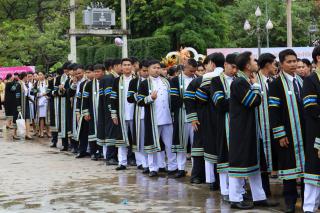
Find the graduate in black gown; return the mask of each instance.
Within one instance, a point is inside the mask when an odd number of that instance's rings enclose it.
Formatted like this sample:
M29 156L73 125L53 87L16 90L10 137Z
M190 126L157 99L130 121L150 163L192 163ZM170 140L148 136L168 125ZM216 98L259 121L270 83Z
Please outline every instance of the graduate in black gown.
M269 53L264 53L259 56L258 65L260 69L257 75L258 83L261 87L261 93L262 97L260 106L259 107L259 114L260 138L261 143L260 144L260 167L263 187L268 198L271 194L269 179L269 175L272 171L276 171L276 167L274 167L276 164L273 150L274 150L274 142L272 133L270 128L270 124L268 103L269 95L268 96L269 85L272 81L272 76L274 76L276 72L276 57Z
M298 197L297 184L296 179L303 178L304 166L304 126L302 92L302 79L296 74L297 64L297 56L295 52L289 48L278 53L282 70L279 75L269 86L269 108L271 127L275 141L274 144L276 148L275 150L278 162L278 175L281 180L283 180L283 193L286 205L286 212L295 212L295 205Z
M93 67L92 65L88 65L85 69L85 79L84 81L80 83L79 90L77 93L76 98L77 98L76 105L76 110L78 127L77 132L77 139L79 142L79 146L78 153L76 157L77 158L82 158L87 156L88 155L87 150L88 146L89 126L89 122L84 119L83 109L84 105L84 99L89 97L83 97L89 95L85 93L85 89L88 82L93 80L94 78L94 72Z
M219 75L221 76L214 77L211 82L210 94L217 113L216 121L217 131L217 151L218 155L217 172L219 173L220 189L223 201L229 201L229 180L228 174L229 162L228 158L229 152L229 130L230 132L229 123L229 109L230 91L230 87L236 75L238 69L235 63L236 54L230 54L226 56L226 61L224 67L224 72Z
M140 85L143 81L147 79L148 75L148 66L147 61L141 61L140 65L140 69L138 72L138 76L130 81L128 94L127 99L129 103L135 103L134 110L134 117L132 137L132 149L136 156L137 169L143 169L144 174L149 174L148 161L148 157L144 150L144 137L145 133L144 116L144 107L138 106L137 102L138 98L138 92Z
M116 78L120 76L122 72L121 67L121 59L114 59L112 62L112 69L108 75L106 76L105 83L105 103L107 107L107 109L105 112L105 116L101 119L106 119L105 122L105 134L104 132L105 138L105 143L103 144L100 142L99 144L103 145L104 151L105 153L106 151L106 165L118 165L117 154L117 149L115 146L115 142L114 138L110 135L112 131L113 128L115 128L111 116L111 101L110 97L112 90L113 83ZM101 122L99 121L99 123L103 123Z
M61 151L68 151L69 145L69 144L68 140L71 135L71 115L72 113L71 108L71 104L68 89L69 91L70 85L69 70L73 68L70 62L66 62L62 67L63 71L62 75L57 77L55 84L56 89L54 92L54 96L55 94L58 98L58 105L57 103L58 108L57 112L58 116L58 137L61 138L62 142L62 147Z
M314 61L317 66L316 71L309 76L305 77L303 85L303 102L305 115L306 133L305 156L305 167L304 180L305 184L304 199L303 212L315 212L318 208L320 200L320 133L320 45L314 48L312 55Z
M90 149L91 159L97 161L100 156L102 152L102 147L97 145L97 139L98 117L98 113L99 99L104 93L104 89L100 87L100 81L104 78L105 72L105 66L101 64L97 64L94 66L95 78L87 83L84 90L83 95L84 100L83 101L83 109L82 113L86 121L89 122L89 131L88 138Z
M49 81L49 85L48 88L50 91L48 95L49 95L50 115L50 130L52 135L52 139L51 141L52 143L50 147L55 148L58 141L58 134L59 128L58 130L59 124L59 97L57 93L58 91L58 87L56 83L57 79L59 79L59 76L63 75L63 70L62 68L58 68L56 72L56 76L52 79Z
M257 63L254 58L251 52L243 52L236 57L236 64L239 69L237 78L231 83L230 107L229 111L230 115L229 161L229 198L231 202L231 208L244 209L249 209L255 206L273 206L277 204L267 201L265 193L263 189L260 173L260 149L259 130L258 107L261 103L261 88L257 81L256 73L258 69ZM254 205L244 201L242 193L244 177L249 179L249 181Z
M212 78L220 75L223 71L223 67L225 62L225 56L221 53L213 53L207 56L208 60L208 64L206 65L208 72L203 75L202 82L200 86L197 90L195 96L199 101L199 102L204 104L204 108L206 115L203 120L202 125L204 126L202 134L204 134L203 140L204 144L204 153L206 176L206 182L209 183L211 191L219 190L219 177L216 171L217 156L216 135L217 128L216 123L216 111L213 105L210 92L210 86Z
M195 98L195 94L197 90L200 86L202 81L202 75L192 80L186 90L184 94L184 105L185 103L187 121L191 122L194 133L193 143L191 149L191 155L193 159L193 164L190 183L200 184L205 182L205 165L204 158L203 139L204 135L202 133L202 126L201 124L203 119L206 115L203 109L203 104L199 103L199 101Z
M173 113L173 137L172 152L177 152L177 157L178 171L174 178L180 178L186 176L185 166L186 168L187 152L187 148L189 141L192 147L194 136L194 132L192 126L192 122L188 121L187 119L185 105L183 99L186 90L191 82L195 78L195 74L197 67L197 62L193 59L188 59L183 69L182 73L175 77L171 79L171 100L172 102L171 109Z
M7 84L6 82L5 92L5 96L4 103L6 119L7 120L6 127L8 129L12 127L12 123L14 111L15 107L16 109L15 103L16 105L15 98L16 100L15 93L15 89L14 84L15 85L17 80L14 78L16 77L11 74L9 74L6 76Z

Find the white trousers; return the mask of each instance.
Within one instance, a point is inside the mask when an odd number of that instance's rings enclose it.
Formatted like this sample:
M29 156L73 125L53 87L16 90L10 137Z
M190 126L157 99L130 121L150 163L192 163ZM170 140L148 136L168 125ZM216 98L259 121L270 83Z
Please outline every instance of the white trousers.
M308 211L312 212L316 212L318 208L320 201L320 187L318 187L314 185L307 183L305 183L304 196L304 201L303 210L304 212Z
M104 159L106 159L107 149L107 145L103 145L103 153Z
M220 187L221 195L229 195L229 180L228 173L226 172L221 173L220 171L219 175Z
M139 135L140 140L138 150L138 152L135 152L136 162L137 166L142 165L144 169L148 167L148 156L144 151L144 146L145 128L144 119L141 119L140 122L140 137Z
M186 152L178 152L177 154L177 158L178 170L185 170L185 169L187 154ZM193 132L192 124L190 123L185 123L184 130L184 134L187 138L187 141L190 141L192 147L194 135L194 130Z
M214 164L210 162L206 161L205 162L205 171L206 179L206 183L211 183L215 182L214 166Z
M158 126L158 129L159 135L165 145L165 151L167 156L168 162L168 171L172 171L177 169L177 163L176 154L171 151L172 142L173 128L172 124L168 125L164 125ZM158 168L162 168L166 167L164 154L161 154L161 152L157 152L159 153L154 153L148 154L148 158L149 170L152 171L156 171L156 172L160 169Z
M128 148L126 147L118 147L118 157L119 165L127 166L127 160ZM128 131L130 129L131 132L133 132L133 120L128 120L130 121L125 121L125 124Z
M243 201L243 195L242 197L243 191L243 186L244 178L229 177L229 198L231 202L239 202ZM252 195L253 201L257 201L266 200L266 196L262 186L261 174L259 173L249 177L249 182Z

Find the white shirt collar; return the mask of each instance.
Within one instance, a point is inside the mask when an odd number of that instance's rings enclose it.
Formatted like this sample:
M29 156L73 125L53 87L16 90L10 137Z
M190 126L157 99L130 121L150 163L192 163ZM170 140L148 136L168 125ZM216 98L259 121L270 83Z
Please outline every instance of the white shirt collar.
M216 67L213 72L210 72L203 75L203 79L216 77L220 75L223 71L224 69L220 67Z
M283 71L284 74L287 79L291 82L293 82L294 79L296 79L296 74L294 74L294 76L291 75Z

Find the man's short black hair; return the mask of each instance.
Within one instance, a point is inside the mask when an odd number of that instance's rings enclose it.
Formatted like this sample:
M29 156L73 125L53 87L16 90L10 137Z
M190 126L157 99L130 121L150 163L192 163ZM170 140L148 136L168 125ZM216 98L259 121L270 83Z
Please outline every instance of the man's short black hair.
M217 53L213 53L207 56L208 60L208 62L210 61L216 65L216 67L224 67L225 59L224 55L222 53L218 52Z
M320 45L317 46L313 49L312 56L314 63L317 64L318 63L317 56L320 56Z
M187 60L187 64L188 64L193 67L196 68L197 68L198 64L196 60L192 58L191 58Z
M251 59L250 58L252 54L251 52L247 51L246 51L242 53L237 56L235 60L237 66L239 70L244 71L244 70L249 63Z
M170 76L174 76L178 71L177 66L173 66L169 68L168 71L168 75Z
M155 59L152 59L148 61L148 67L149 67L155 64L159 64L160 66L160 61Z
M63 70L68 69L68 67L71 63L72 62L68 61L64 63L62 67Z
M79 64L76 66L76 70L79 69L85 70L85 67L83 65Z
M309 59L305 58L301 59L302 62L308 66L312 66L312 65Z
M139 68L142 69L142 67L148 67L148 61L146 60L142 60L139 64Z
M114 60L110 59L106 59L108 60L105 60L104 64L106 69L110 69L108 68L112 67L112 61Z
M237 54L233 53L232 54L228 54L226 57L226 62L229 64L236 64L236 60Z
M285 61L286 57L292 55L296 57L297 59L297 55L294 50L290 49L286 49L282 51L279 53L279 59L280 63L283 63Z
M78 65L79 64L73 63L72 63L66 68L69 70L76 70Z
M160 62L160 66L162 69L166 68L166 65L165 64Z
M123 64L123 62L131 62L129 63L133 64L132 60L129 58L124 58L121 60L121 64Z
M276 57L273 54L269 53L264 53L260 55L257 63L258 63L259 68L262 69L267 65L265 64L269 64L267 63L271 64L275 61Z
M21 80L27 76L27 73L25 72L21 72L19 76L20 81Z
M5 80L10 80L8 79L12 78L12 74L10 73L6 75Z
M121 63L121 59L117 58L118 59L113 59L112 64L113 67L117 65L120 65Z
M105 71L105 66L102 64L98 64L94 65L93 69L96 70L101 70Z
M62 68L58 68L56 71L58 75L63 75L64 71L64 69Z
M94 71L94 69L93 65L87 65L85 69L85 70Z
M138 58L134 57L130 57L132 64L133 64L138 62L139 64L139 62Z

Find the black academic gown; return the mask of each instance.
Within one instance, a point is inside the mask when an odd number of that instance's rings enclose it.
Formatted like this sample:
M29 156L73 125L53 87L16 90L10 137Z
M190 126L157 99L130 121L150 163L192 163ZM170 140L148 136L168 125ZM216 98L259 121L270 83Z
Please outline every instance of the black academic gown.
M141 109L142 107L137 105L137 100L139 87L142 81L142 79L140 78L135 78L130 81L128 93L127 100L129 103L133 103L135 104L134 109L134 119L132 137L132 148L133 152L138 152L139 150L140 152L139 147L141 147L140 141L141 119Z
M275 147L278 163L278 174L280 179L287 180L295 179L303 177L304 163L305 162L304 155L304 130L302 104L298 102L293 89L290 85L288 80L282 72L281 72L278 78L271 83L269 87L269 108L271 127L275 141ZM288 148L280 147L279 140L284 137L287 137L289 142ZM298 81L302 89L302 80L298 77L299 81Z
M210 97L212 96L210 92L211 77L207 79L203 79L203 80L200 86L197 90L195 94L196 99L200 102L199 103L203 104L203 108L202 109L206 116L204 116L202 121L200 124L202 127L203 140L204 152L204 157L205 161L207 161L211 163L217 163L217 144L216 146L217 140L216 142L217 136L217 127L216 123L217 113L215 108Z
M184 79L182 74L179 75L179 76L172 78L170 82L171 86L170 92L171 98L171 110L173 114L173 133L172 148L172 152L182 152L186 153L187 151L188 139L188 135L185 135L185 129L184 131L186 118L185 105L183 101L184 95L187 88L184 88Z
M219 172L228 172L229 165L229 161L228 157L229 153L229 110L230 90L225 79L223 73L222 75L215 77L211 80L211 98L215 107L217 116L216 117L216 124L217 132L216 130L217 150L218 157L217 170Z
M97 98L100 97L100 93L104 93L104 90L99 88L98 87L97 83L97 79L93 79L86 84L83 94L82 93L83 99L83 109L81 115L85 116L89 115L91 118L89 122L89 132L88 141L97 141L97 126L98 114L97 116L98 108L98 102Z
M230 90L230 107L229 111L230 117L230 127L229 150L229 176L234 177L248 177L256 174L260 172L260 167L259 163L260 155L260 142L259 137L258 114L257 108L261 103L261 95L258 87L252 87L247 76L243 72L239 71L238 74L239 77L232 82Z
M194 131L194 139L193 144L191 150L191 155L194 157L203 157L204 155L203 142L205 136L202 133L203 129L201 124L203 121L206 115L204 109L203 111L204 106L195 98L195 94L197 90L200 86L202 81L202 77L199 77L192 80L186 90L184 94L184 99L183 99L186 109L186 111L187 121L191 122L194 121L198 121L201 123L198 127L198 131Z
M68 91L70 87L70 80L68 77L63 83L62 80L62 76L58 76L55 83L55 88L56 86L57 90L54 91L54 95L58 96L58 105L59 123L58 128L59 134L58 134L60 138L65 139L72 136L71 132L72 128L71 123L72 114L71 105L70 99ZM60 85L64 84L64 89L63 91L58 89L59 86Z
M15 115L16 103L16 98L15 93L17 85L17 81L14 81L6 83L5 92L5 101L4 99L5 114L7 118L11 118L12 120L14 113Z
M144 152L149 154L150 153L160 152L162 147L161 147L159 134L158 131L158 127L153 117L156 116L155 108L152 100L150 100L150 96L152 89L152 82L150 78L150 77L145 80L146 81L141 82L138 92L137 101L138 105L141 106L145 107L145 115L144 119L145 127L144 150ZM168 80L162 77L160 77L163 82L167 85L168 91L170 90L170 84ZM170 100L170 96L169 94L169 98ZM169 103L171 102L169 99Z
M319 74L313 73L309 76L304 79L303 88L303 98L305 117L306 142L305 151L305 165L304 182L310 184L320 187L320 160L318 157L318 150L320 150L320 71Z
M50 131L53 132L58 132L58 126L57 128L58 123L57 104L58 103L57 101L58 97L53 93L57 92L57 87L55 87L56 78L54 78L48 82L48 94L49 100L50 118Z

